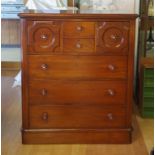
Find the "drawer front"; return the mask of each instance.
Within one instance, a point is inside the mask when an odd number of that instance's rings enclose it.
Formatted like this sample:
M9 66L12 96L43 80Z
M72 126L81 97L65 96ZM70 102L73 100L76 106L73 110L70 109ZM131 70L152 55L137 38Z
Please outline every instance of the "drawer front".
M65 105L72 104L80 104L84 105L88 104L111 105L125 104L126 98L126 91L127 93L126 86L126 82L124 81L59 81L55 80L51 81L42 81L38 80L40 81L31 81L29 85L29 102L32 104L43 104L41 105L50 104L67 104Z
M63 49L64 53L72 53L74 54L82 52L83 53L89 53L87 54L94 52L95 50L95 40L93 39L64 39L63 42Z
M51 54L56 52L60 52L60 30L61 24L57 22L53 21L29 21L28 24L28 49L30 54L36 54L41 53L39 54L49 53Z
M122 54L126 55L128 54L129 34L129 23L127 22L99 22L97 26L97 52L105 54Z
M95 22L64 22L63 25L63 34L64 38L94 38L95 36Z
M30 121L29 122L30 128L58 128L56 129L65 128L103 128L122 127L120 128L125 127L126 123L126 112L125 114L126 109L121 107L119 108L109 108L92 106L86 107L88 106L31 106L30 109L29 114L30 118L29 116Z
M29 65L29 75L30 79L97 79L120 78L125 79L127 76L127 57L122 56L116 57L118 56L109 57L111 56L47 56L31 55L28 57Z

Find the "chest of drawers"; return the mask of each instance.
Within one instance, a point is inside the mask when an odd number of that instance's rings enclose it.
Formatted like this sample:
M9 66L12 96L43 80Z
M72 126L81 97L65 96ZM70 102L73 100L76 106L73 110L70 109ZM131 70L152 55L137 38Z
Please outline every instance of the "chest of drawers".
M42 143L131 143L131 129L132 101L134 54L134 44L135 22L136 15L101 14L95 14L70 13L64 12L56 14L29 11L29 12L20 14L21 22L22 59L22 142L26 144L35 143L35 144Z

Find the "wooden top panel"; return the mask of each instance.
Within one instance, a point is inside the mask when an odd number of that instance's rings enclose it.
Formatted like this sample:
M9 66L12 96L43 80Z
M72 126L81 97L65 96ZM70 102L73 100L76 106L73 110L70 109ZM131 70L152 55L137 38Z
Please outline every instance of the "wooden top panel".
M138 15L134 14L125 14L119 13L121 14L116 13L106 12L94 10L77 10L79 11L71 10L25 10L24 12L19 14L20 18L39 18L39 19L47 17L47 18L50 17L59 19L64 18L87 18L91 19L95 18L112 19L134 19L138 17Z

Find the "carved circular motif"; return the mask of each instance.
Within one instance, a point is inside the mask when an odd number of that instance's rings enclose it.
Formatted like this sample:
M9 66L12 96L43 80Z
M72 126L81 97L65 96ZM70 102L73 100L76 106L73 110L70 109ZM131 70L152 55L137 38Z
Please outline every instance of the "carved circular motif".
M51 30L51 29L44 27L38 27L40 28L36 29L35 30L33 38L34 36L34 42L37 44L43 45L47 45L47 46L52 43L55 38L52 31Z
M116 28L108 28L110 29L106 29L104 33L103 32L102 40L104 44L104 46L105 46L109 48L120 48L124 42L124 39L123 34L121 30Z

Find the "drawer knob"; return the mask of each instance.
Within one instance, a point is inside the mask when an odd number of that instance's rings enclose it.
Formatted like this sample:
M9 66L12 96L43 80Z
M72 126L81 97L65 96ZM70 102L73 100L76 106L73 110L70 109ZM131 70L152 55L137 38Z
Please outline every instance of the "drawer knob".
M109 120L113 120L113 114L112 113L108 113L107 116Z
M47 94L47 90L46 89L42 89L42 96L46 96Z
M76 47L80 49L81 48L81 44L79 42L78 44L77 42Z
M42 64L41 67L43 70L47 70L48 69L48 65L46 64Z
M77 26L77 31L82 31L82 26Z
M40 36L42 40L46 40L47 39L47 35L44 34Z
M115 94L115 93L111 88L110 90L109 88L108 93L110 96L114 96Z
M116 70L115 69L115 66L110 64L109 66L108 64L108 69L112 71Z
M44 120L48 120L48 112L47 114L46 112L42 114L42 119Z
M118 35L111 35L111 38L114 40L120 40L120 36Z

